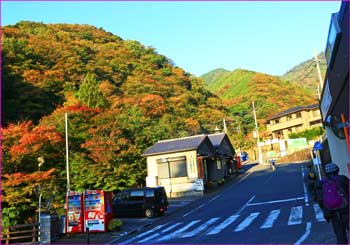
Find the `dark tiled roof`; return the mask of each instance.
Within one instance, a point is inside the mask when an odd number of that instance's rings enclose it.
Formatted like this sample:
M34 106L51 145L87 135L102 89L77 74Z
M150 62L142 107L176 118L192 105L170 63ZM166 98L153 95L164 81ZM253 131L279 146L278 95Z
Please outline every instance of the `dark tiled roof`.
M215 133L217 134L212 134L208 135L209 138L211 142L215 148L220 146L221 143L225 136L225 133Z
M207 136L203 134L204 135L198 135L189 137L167 140L159 141L143 153L142 156L156 155L160 154L169 153L188 150L193 150L198 148L205 139Z
M282 117L299 111L308 110L314 109L319 107L319 104L311 104L313 105L303 106L299 106L291 108L287 110L281 112L270 117L268 120L270 120Z

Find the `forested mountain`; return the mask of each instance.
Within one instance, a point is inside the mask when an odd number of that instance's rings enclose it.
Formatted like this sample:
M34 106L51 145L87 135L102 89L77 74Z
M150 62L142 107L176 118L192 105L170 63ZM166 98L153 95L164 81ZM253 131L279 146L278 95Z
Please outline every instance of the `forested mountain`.
M217 79L208 83L207 84L207 88L223 100L225 107L227 107L230 113L230 116L234 118L235 127L241 125L240 127L244 134L247 134L253 126L252 107L252 101L254 101L257 113L257 117L259 122L260 127L264 128L264 122L269 116L286 109L300 105L306 105L314 103L317 101L316 95L306 88L301 87L298 83L287 82L278 77L256 72L238 69L226 74L221 75L223 76L213 76Z
M315 60L312 58L294 67L281 77L281 79L292 82L296 82L302 86L307 88L311 90L316 94L317 88L320 84L320 81ZM321 74L322 79L324 79L326 70L326 61L324 53L323 52L317 55L318 58Z
M222 68L218 68L203 75L201 77L205 82L208 85L212 83L215 83L215 81L230 73L231 72Z
M14 224L35 217L38 197L34 190L41 186L44 200L54 197L54 207L62 208L66 191L65 132L65 113L68 113L69 157L71 190L100 189L115 191L121 189L143 185L145 181L146 171L145 159L141 157L142 152L159 140L211 132L225 118L230 118L220 99L205 89L201 79L192 76L181 68L173 66L172 62L166 57L157 53L153 48L144 46L136 41L126 40L100 29L86 25L58 24L47 24L22 21L14 25L2 27L2 179L3 183L2 202L3 225ZM45 162L38 168L38 157L43 157Z

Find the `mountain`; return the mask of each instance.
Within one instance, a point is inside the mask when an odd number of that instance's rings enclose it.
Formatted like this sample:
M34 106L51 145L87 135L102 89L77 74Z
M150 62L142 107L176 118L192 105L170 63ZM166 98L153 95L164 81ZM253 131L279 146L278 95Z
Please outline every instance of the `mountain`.
M222 68L219 68L202 75L201 77L206 83L208 86L211 83L215 83L216 80L230 73L231 72Z
M313 91L317 91L316 90L320 84L320 81L315 60L312 58L302 63L298 65L297 65L290 70L286 72L282 77L281 75L281 79L292 82L296 82L302 86L307 88ZM322 79L324 79L326 70L327 67L326 62L325 54L323 52L317 55L319 63L321 74Z
M214 76L215 80L207 82L207 88L213 93L218 95L223 100L224 104L230 112L230 116L235 117L235 126L239 124L245 134L249 133L254 126L254 123L252 113L252 101L254 101L260 127L263 127L265 120L270 116L283 110L300 105L306 105L314 103L317 101L316 95L312 93L309 89L303 87L297 83L290 82L279 78L279 77L247 70L237 69L227 74L227 73L220 76Z
M102 29L87 25L63 24L48 24L23 21L13 25L2 27L2 140L2 178L4 190L2 198L3 226L26 222L37 215L38 199L33 189L41 186L43 200L48 200L53 197L53 206L58 209L60 214L64 213L63 205L68 184L66 184L65 117L67 120L69 151L70 189L82 192L87 189L96 190L116 191L131 187L144 186L146 177L146 161L142 154L145 150L159 140L213 132L216 125L221 124L223 118L230 118L220 99L205 88L202 80L176 66L166 57L134 40L124 40L117 36ZM46 160L38 169L38 158Z

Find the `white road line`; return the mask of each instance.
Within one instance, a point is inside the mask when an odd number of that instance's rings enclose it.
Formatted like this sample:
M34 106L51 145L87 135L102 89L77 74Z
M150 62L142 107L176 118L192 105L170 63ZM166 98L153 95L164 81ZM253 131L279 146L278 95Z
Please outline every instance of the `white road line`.
M280 213L280 210L272 210L269 215L268 217L260 228L262 229L271 228L273 225L275 221L278 217Z
M232 215L217 226L208 233L206 234L208 235L212 235L220 233L220 232L236 220L239 216L240 215Z
M201 205L189 212L183 215L182 217L186 217L187 216L190 214L191 214L199 209L204 206L208 204L206 203L205 203Z
M236 214L240 214L248 205L249 207L249 203L255 198L255 195L250 199L248 201Z
M254 203L250 203L246 205L248 206L254 206L258 205L271 204L276 203L287 202L300 200L304 200L304 197L299 197L295 198L286 199L271 201L264 202Z
M306 185L304 180L305 180L304 172L304 168L302 165L302 175L304 194L306 206L309 206L308 197Z
M298 245L302 243L309 235L311 231L311 222L307 222L306 226L306 230L302 237L298 238L300 239L293 244Z
M218 195L216 196L208 201L209 202L204 203L191 211L183 215L182 217L184 217L188 216L188 215L193 213L194 212L198 210L204 206L208 204L216 199L220 197L220 195Z
M298 207L293 207L291 208L291 212L289 218L288 225L302 224L300 223L302 223L303 207L301 206L296 206Z
M315 214L317 221L324 222L322 221L326 221L324 218L323 212L322 211L319 205L318 204L314 204L314 208Z
M234 231L236 232L241 231L248 227L258 216L261 213L257 212L255 213L251 213L244 221L240 223Z
M151 236L137 242L138 243L142 243L153 239L161 235L161 234L169 231L183 223L184 222L178 222L163 230L158 233L155 234Z
M194 236L196 235L207 228L218 220L219 218L215 217L217 218L213 218L209 220L205 223L200 226L194 230L190 232L188 232L182 235L181 238L185 238Z
M159 239L158 240L158 241L162 241L167 240L174 238L178 235L180 234L192 226L199 222L200 222L200 220L196 220L189 223L189 224L178 230L166 236L162 237Z

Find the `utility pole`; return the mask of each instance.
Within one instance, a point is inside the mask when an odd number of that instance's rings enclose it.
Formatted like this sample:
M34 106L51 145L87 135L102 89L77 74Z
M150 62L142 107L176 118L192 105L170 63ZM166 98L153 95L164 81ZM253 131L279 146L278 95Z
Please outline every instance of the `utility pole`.
M261 149L260 144L259 134L257 121L255 108L254 101L252 101L253 111L255 123L256 134L257 138L257 142L258 154L259 164L263 164L263 160L262 153Z
M224 132L226 135L227 131L226 122L224 118L223 117L223 122Z
M319 79L320 84L317 89L318 91L319 99L320 101L320 91L322 91L323 83L323 81L320 68L319 63L319 61L317 55L316 49L314 49L314 57L318 73Z
M69 114L65 113L65 128L66 144L66 164L67 180L67 194L70 190L70 185L69 168L69 164L68 147L68 115Z

